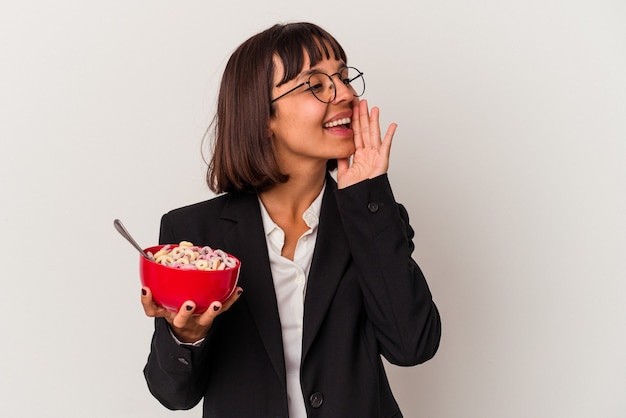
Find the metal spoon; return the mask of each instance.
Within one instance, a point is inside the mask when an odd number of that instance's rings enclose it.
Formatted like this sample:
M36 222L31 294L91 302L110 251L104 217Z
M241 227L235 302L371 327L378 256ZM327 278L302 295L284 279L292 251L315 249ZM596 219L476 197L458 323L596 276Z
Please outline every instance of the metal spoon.
M113 222L115 229L130 243L139 251L142 256L148 259L149 259L148 255L147 255L130 234L123 225L121 221L119 219L115 219Z

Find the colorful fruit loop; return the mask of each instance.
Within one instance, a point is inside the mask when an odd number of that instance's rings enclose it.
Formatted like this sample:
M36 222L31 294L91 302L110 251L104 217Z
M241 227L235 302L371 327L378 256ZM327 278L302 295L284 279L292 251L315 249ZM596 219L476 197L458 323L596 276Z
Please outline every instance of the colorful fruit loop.
M183 269L196 270L221 270L236 267L236 260L223 251L215 248L215 250L208 246L201 247L192 245L193 243L186 241L181 241L178 246L167 244L155 254L148 252L147 254L150 259L155 262L166 266Z

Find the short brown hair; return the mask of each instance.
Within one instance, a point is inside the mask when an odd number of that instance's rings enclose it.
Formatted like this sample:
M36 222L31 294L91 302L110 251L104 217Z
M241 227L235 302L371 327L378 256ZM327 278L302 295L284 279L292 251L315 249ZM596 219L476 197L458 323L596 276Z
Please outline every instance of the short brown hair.
M345 52L333 36L318 26L310 23L301 23L278 24L248 39L236 49L229 59L222 77L218 99L217 111L213 120L213 152L208 167L206 179L209 188L217 193L228 192L260 192L289 179L288 175L280 170L275 157L273 143L268 136L270 118L274 113L271 97L275 72L274 57L283 63L284 73L279 86L293 79L302 71L306 53L312 66L325 58L329 59L333 55L335 59L347 61ZM336 160L331 160L327 163L329 170L336 168Z

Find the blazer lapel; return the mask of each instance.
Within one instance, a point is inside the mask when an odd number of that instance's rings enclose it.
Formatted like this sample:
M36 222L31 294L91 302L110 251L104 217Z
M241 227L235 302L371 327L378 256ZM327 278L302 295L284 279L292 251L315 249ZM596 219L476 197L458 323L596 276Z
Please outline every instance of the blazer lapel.
M346 237L344 232L334 194L337 189L335 181L328 175L327 183L321 209L319 226L314 254L308 280L305 299L304 314L302 357L304 359L313 342L326 313L343 273L348 267L351 257Z
M240 195L231 195L222 213L222 219L237 223L225 235L224 240L231 252L241 260L241 267L239 284L244 290L244 296L236 303L246 303L255 322L261 338L277 374L280 380L285 383L285 370L281 328L275 293L258 199L255 194Z

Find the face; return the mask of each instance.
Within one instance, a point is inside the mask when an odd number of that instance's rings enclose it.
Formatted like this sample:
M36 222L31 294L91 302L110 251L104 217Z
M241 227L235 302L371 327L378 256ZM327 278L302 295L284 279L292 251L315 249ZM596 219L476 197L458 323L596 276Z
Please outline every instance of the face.
M327 160L348 157L354 153L353 132L350 125L353 105L358 99L354 97L352 88L342 83L336 75L332 77L337 90L335 100L329 103L320 102L309 90L309 85L305 84L301 87L274 102L275 114L270 120L270 128L281 169L289 171L290 166L310 163L325 166ZM344 62L333 59L326 59L311 67L307 59L301 73L293 80L273 89L273 97L278 97L304 82L308 80L311 71L320 71L330 75L340 72L346 66ZM274 63L276 67L275 86L284 74L282 64L278 60Z

